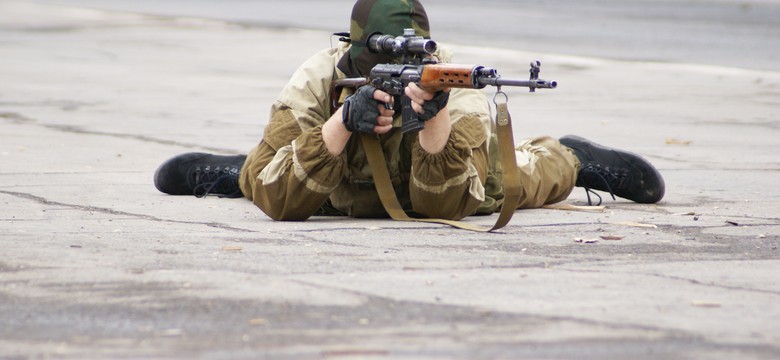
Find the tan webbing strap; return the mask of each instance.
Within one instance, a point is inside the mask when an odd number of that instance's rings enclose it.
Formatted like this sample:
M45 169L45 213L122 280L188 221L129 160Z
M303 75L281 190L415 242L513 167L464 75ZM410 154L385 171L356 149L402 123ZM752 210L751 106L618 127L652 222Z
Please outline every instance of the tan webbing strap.
M500 158L503 170L503 175L504 201L497 221L491 230L498 229L505 226L511 219L520 201L521 193L521 187L519 174L519 170L517 164L511 117L509 113L507 103L496 103L496 125Z
M506 103L497 104L497 117L496 121L499 151L503 170L503 178L505 197L499 216L495 225L490 228L479 226L466 222L442 219L424 218L413 218L407 215L400 205L391 182L387 167L381 147L376 136L362 133L361 138L373 176L374 181L383 206L392 219L400 221L412 221L444 224L471 231L487 232L504 227L510 220L519 201L520 195L520 188L518 171L516 161L511 120Z

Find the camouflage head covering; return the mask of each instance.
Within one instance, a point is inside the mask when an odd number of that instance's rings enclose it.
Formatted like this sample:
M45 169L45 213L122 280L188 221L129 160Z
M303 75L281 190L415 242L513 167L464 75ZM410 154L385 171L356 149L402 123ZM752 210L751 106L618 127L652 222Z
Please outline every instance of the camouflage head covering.
M348 53L339 60L338 68L350 77L367 76L372 68L377 64L393 62L389 55L372 53L368 50L366 43L369 36L375 33L380 33L384 35L401 36L405 28L412 28L416 31L416 35L430 38L430 32L428 18L424 8L420 2L415 0L358 0L352 10L350 31L351 47Z

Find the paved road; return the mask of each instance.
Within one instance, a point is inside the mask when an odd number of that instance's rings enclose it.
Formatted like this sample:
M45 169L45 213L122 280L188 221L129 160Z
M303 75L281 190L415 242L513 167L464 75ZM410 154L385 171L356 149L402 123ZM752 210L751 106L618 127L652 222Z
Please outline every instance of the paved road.
M691 0L566 0L546 1L524 0L427 0L425 4L433 25L435 39L453 43L501 47L545 53L571 54L619 59L698 63L780 71L780 1ZM201 0L156 1L152 0L121 1L103 0L53 0L49 2L177 16L181 15L213 18L271 27L300 27L343 32L347 27L352 0L231 0L227 1Z
M314 51L326 46L327 32L235 26L218 22L90 11L0 0L0 358L313 359L780 359L780 216L780 118L780 72L668 63L629 62L545 54L543 73L562 83L555 91L509 92L516 138L573 133L643 154L659 167L669 188L662 203L650 205L608 200L606 211L591 213L540 209L517 212L509 226L496 233L478 234L439 226L372 220L320 217L304 222L273 222L246 200L165 196L154 189L151 174L168 157L187 151L244 153L258 142L270 105L295 68ZM533 58L537 52L455 46L463 62L489 62L508 74L519 59ZM566 202L583 204L585 194L578 188ZM487 226L495 217L475 217L466 220Z

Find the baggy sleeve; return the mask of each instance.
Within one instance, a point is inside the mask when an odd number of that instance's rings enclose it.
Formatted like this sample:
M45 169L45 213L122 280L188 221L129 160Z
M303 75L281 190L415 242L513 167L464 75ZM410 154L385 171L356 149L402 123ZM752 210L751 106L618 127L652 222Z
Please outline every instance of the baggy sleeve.
M326 49L316 54L297 69L271 109L270 120L264 132L262 141L249 154L240 174L239 184L244 195L270 217L276 220L305 220L316 212L338 185L346 172L346 155L332 155L326 148L322 138L322 125L330 118L329 89L334 77L343 76L335 67L336 61L345 50Z
M346 172L346 154L334 155L328 152L322 139L321 124L305 131L300 130L290 109L282 108L275 111L270 124L266 129L263 140L248 156L241 173L240 185L245 195L268 216L275 220L305 220L316 212L337 186Z
M410 184L410 195L414 211L428 217L458 220L475 212L485 199L485 190L484 185L488 172L488 157L489 111L483 94L477 91L453 89L450 100L450 115L453 122L451 134L443 150L435 154L428 153L417 143L413 146L412 157L412 174Z

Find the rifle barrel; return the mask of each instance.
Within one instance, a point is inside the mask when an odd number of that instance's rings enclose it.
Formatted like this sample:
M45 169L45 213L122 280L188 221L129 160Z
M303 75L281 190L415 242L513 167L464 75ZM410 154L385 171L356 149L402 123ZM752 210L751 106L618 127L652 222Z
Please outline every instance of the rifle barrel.
M515 86L533 88L531 89L540 88L546 88L553 89L557 87L557 81L547 81L542 79L532 80L525 80L507 79L499 77L480 77L478 80L482 86Z

